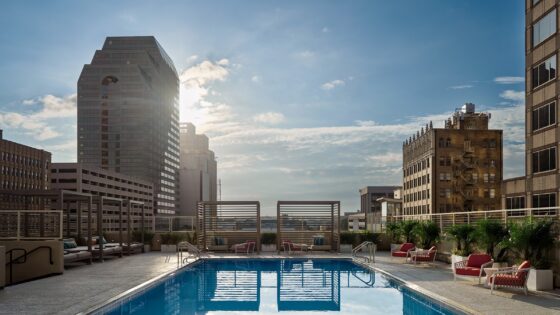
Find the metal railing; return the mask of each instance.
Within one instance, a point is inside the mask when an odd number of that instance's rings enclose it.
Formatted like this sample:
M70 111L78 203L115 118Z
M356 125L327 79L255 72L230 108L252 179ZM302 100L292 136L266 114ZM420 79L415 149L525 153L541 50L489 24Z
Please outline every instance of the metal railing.
M63 211L59 210L0 210L0 240L34 240L59 239L63 239Z
M560 207L548 207L546 208L534 208L512 209L480 211L440 213L396 216L386 218L386 222L392 222L406 220L432 221L437 223L442 230L458 224L476 224L479 220L490 219L495 220L504 224L517 221L523 220L528 217L549 219L560 223Z
M374 263L375 261L376 246L377 245L372 242L368 241L365 241L352 250L352 257L358 258L362 258L368 263ZM365 253L365 255L358 255L358 253Z
M155 216L155 232L163 233L168 232L196 232L197 216Z

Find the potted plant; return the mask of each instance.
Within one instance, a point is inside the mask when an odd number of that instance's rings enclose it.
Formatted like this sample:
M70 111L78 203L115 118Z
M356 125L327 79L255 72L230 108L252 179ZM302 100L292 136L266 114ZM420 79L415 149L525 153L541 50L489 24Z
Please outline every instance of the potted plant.
M528 276L527 285L529 290L549 290L553 289L553 273L551 269L551 263L548 258L549 252L555 245L555 238L553 232L553 222L549 220L535 220L529 218L523 222L510 225L509 230L510 237L507 242L510 247L515 253L518 259L523 260L528 260L532 267Z
M277 250L276 247L276 233L262 233L261 238L261 247L263 252L273 252Z
M455 263L466 259L468 255L472 254L472 246L475 241L475 227L469 224L461 224L452 226L447 232L447 237L454 241L455 247L452 253L451 260L451 266L454 270Z
M439 241L440 235L440 228L435 222L431 221L424 221L422 222L418 222L413 231L419 243L416 247L420 246L423 249L428 249Z
M353 248L353 246L358 245L357 242L357 233L351 232L341 232L340 237L340 252L343 253L351 253Z
M153 232L148 230L144 230L144 252L150 252L151 248L151 245L154 237L154 233ZM132 238L134 242L142 243L142 231L140 230L134 230L132 233Z
M509 235L508 229L501 223L495 220L487 219L483 219L478 222L475 229L477 245L489 255L491 255L494 260L493 268L507 267L507 253L509 248L504 241L508 239Z
M393 251L400 247L402 242L401 241L401 229L400 224L401 226L402 221L398 221L400 222L389 222L386 227L387 233L390 238L391 242L390 246L390 250Z

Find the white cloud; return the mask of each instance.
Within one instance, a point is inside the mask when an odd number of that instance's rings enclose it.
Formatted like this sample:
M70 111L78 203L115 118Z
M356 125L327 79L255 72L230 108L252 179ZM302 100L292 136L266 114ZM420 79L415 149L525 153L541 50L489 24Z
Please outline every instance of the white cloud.
M509 76L505 76L503 77L496 77L494 80L495 83L502 84L512 84L523 83L525 80L525 78L523 77Z
M22 101L22 104L25 105L34 105L38 103L37 99L26 99Z
M266 113L262 113L254 116L253 119L256 122L271 124L278 124L284 121L285 117L282 113L272 112L268 112Z
M253 75L251 79L252 82L256 83L260 83L262 79L261 77L257 75Z
M41 109L35 112L28 113L10 112L0 113L0 126L21 130L25 134L34 138L35 140L42 141L56 138L62 135L64 131L57 129L61 126L55 122L62 118L76 117L76 94L71 94L63 97L59 97L52 95L47 95L34 99L35 104L41 104ZM30 100L24 100L22 103L31 104Z
M202 62L183 71L180 75L180 79L182 83L188 86L201 86L214 81L223 81L229 74L229 70L226 68L229 62L226 58L214 63L208 60Z
M345 83L343 80L336 79L329 82L327 82L321 85L321 88L325 90L329 90L333 89L338 86L342 86L346 84Z
M451 86L450 89L456 89L454 90L463 89L467 89L475 87L473 85L465 84L463 85L459 85Z
M378 123L372 120L356 120L355 123L359 126L373 126L378 125Z
M523 91L505 90L499 96L505 99L517 102L524 102L525 98L525 92Z
M331 32L330 31L330 29L329 28L325 26L325 27L322 28L322 32L325 33Z
M313 51L307 50L303 50L295 55L301 58L307 59L312 58L316 55L315 54Z
M199 56L195 54L196 55L191 55L191 56L187 58L187 61L188 63L192 63L196 61L197 59L198 61Z

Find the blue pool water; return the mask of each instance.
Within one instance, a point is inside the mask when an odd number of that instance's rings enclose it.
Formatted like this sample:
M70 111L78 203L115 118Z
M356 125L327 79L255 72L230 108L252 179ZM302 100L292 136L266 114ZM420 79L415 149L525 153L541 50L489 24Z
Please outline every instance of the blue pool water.
M442 305L415 292L380 274L360 266L349 260L333 259L251 259L221 260L203 260L182 269L173 275L165 278L146 289L107 306L96 313L101 314L244 314L252 312L266 314L280 313L287 314L317 314L317 312L345 314L384 314L459 314Z

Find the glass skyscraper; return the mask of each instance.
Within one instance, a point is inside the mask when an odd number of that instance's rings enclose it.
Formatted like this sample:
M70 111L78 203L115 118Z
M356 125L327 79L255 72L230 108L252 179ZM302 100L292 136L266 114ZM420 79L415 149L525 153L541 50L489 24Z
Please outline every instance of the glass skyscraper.
M78 82L78 161L85 166L105 169L132 176L152 182L154 186L154 209L157 214L174 214L178 210L180 153L179 152L179 79L173 62L153 36L144 37L107 37L101 50L96 51L90 64L85 64Z

